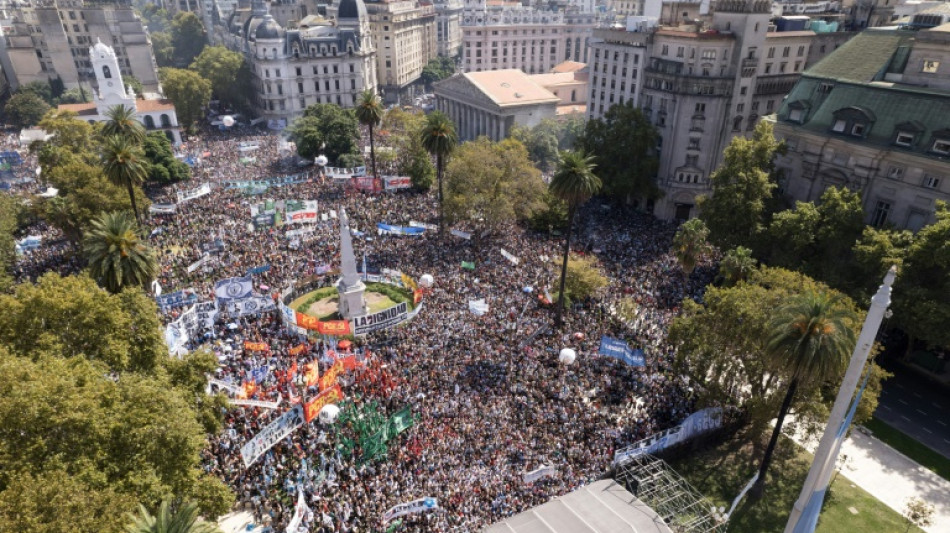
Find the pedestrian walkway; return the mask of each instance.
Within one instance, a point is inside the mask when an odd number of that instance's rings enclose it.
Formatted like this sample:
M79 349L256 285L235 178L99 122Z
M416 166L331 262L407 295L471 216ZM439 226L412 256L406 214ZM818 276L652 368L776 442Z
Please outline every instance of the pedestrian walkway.
M247 533L249 525L253 524L253 517L250 512L240 511L236 511L223 516L218 521L218 525L223 532L224 533Z
M950 482L923 467L879 440L866 434L862 428L852 431L851 436L843 442L839 457L847 457L841 473L861 488L902 515L909 498L915 497L920 498L934 507L933 524L922 529L928 533L950 533ZM813 454L817 446L817 438L803 443L802 434L788 435Z

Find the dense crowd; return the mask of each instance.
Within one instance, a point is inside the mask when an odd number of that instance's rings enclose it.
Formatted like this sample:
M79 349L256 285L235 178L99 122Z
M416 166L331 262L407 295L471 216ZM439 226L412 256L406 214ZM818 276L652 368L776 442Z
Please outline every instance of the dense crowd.
M416 279L428 273L436 279L418 315L406 324L357 340L360 367L341 376L346 410L374 402L385 417L408 405L417 419L413 426L390 441L385 459L366 462L336 446L354 431L349 425L305 424L246 469L239 448L302 395L313 396L317 389L302 390L290 374L316 361L322 375L342 352L331 337L302 337L284 327L276 311L236 318L220 312L215 327L190 345L208 344L222 364L215 378L238 385L249 380L253 370L266 365L268 377L256 386L251 399L282 402L279 408L233 407L224 414L225 431L212 437L204 455L205 469L226 481L258 524L281 531L292 517L299 490L314 513L306 518L309 532L356 532L385 530L381 515L396 504L427 497L438 498L439 510L405 516L402 530L417 532L473 531L598 478L608 469L615 450L678 423L693 410L689 384L669 369L671 351L665 340L668 324L684 298L699 298L709 270L701 267L690 277L684 276L669 250L675 227L628 208L591 201L578 220L575 251L596 256L610 283L598 298L575 304L561 330L552 329L553 311L539 302L538 294L553 286L562 238L530 232L516 225L490 235L473 226L458 228L474 233L471 240L432 231L414 237L376 234L376 223L407 225L410 220L437 223L435 195L410 192L367 194L352 191L313 167L299 167L288 146L274 135L207 135L178 148L194 165L192 181L149 193L154 203L175 203L177 193L210 183L211 193L178 205L176 214L149 216L146 232L160 259L159 285L165 293L192 288L202 301L212 299L214 282L269 264L269 270L253 276L255 290L265 296L339 265L339 222L334 215L309 226L310 235L287 238L289 226L255 229L251 223L251 205L265 200L317 200L321 216L345 208L359 236L353 240L357 257L378 269L397 269ZM596 353L603 334L622 339L646 352L647 366L639 369ZM302 173L307 181L250 195L220 186L224 180L255 179ZM22 278L32 278L38 269L56 268L59 250L24 257L19 266ZM206 266L187 272L216 239L225 246ZM557 474L525 484L523 474L544 465L554 465ZM621 298L636 302L635 317L620 318L616 312ZM579 354L573 366L559 365L558 352L568 346ZM490 310L481 317L469 312L468 301L484 298ZM267 343L267 350L245 350L244 341ZM500 255L501 247L521 259L516 266ZM166 321L172 321L182 309L166 311ZM460 268L463 261L476 263L474 270Z

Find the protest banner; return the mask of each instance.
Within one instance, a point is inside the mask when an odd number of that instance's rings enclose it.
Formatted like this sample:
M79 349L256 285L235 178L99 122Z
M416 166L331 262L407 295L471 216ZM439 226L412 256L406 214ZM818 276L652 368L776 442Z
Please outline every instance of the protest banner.
M344 397L340 386L336 385L323 391L307 403L304 408L305 420L308 423L318 416L320 411L324 406L342 401Z
M177 211L177 204L167 203L155 203L150 205L149 212L153 214L175 214Z
M410 177L401 176L383 176L384 186L385 190L392 190L407 189L412 186Z
M203 266L211 262L211 256L206 254L193 263L188 266L186 270L188 274L190 274L196 271Z
M161 295L156 297L156 302L160 309L160 310L165 311L175 308L197 303L198 296L193 289L185 289L177 292Z
M241 454L245 467L249 467L259 458L278 442L285 438L304 423L303 406L296 405L267 426L241 447Z
M267 272L271 269L271 264L266 264L264 265L250 268L246 273L247 276L255 275Z
M307 506L303 490L298 490L298 496L294 514L287 526L285 533L301 533L301 530L306 531L307 529L302 526L305 519L312 514L311 509Z
M461 264L461 268L473 271L475 270L475 262L473 261L462 261Z
M210 395L213 391L212 386L225 390L233 394L238 394L240 387L228 382L227 382L213 378L208 378L208 387L206 390Z
M197 322L200 329L207 330L213 329L215 321L218 315L218 307L216 301L211 301L207 302L200 302L195 304L195 310Z
M425 223L417 221L410 220L408 224L410 227L414 227L421 228L429 230L438 230L438 226L434 224Z
M471 238L471 233L453 229L449 232L454 236L459 237L466 240L470 240Z
M235 317L245 316L251 314L258 314L267 311L273 310L276 306L273 300L270 298L258 296L251 296L251 297L226 301L228 313Z
M425 230L424 228L407 226L398 226L381 223L377 223L378 234L382 235L385 234L409 236L422 235Z
M318 205L317 201L305 200L292 200L286 202L285 206L286 216L285 223L289 224L300 223L310 223L318 221Z
M258 400L238 399L233 399L229 401L233 405L239 406L258 407L269 409L277 409L279 406L279 402L271 402Z
M353 325L353 334L357 336L365 335L374 331L387 328L402 322L408 318L408 304L404 301L392 307L375 313L353 317L352 321Z
M304 376L307 388L313 386L319 383L320 374L319 373L319 366L317 362L312 362L304 365Z
M343 362L341 360L337 360L327 371L323 376L319 378L319 387L321 391L327 390L336 384L338 376L343 372L344 368Z
M300 344L298 345L293 347L288 350L289 355L294 356L296 356L302 353L306 350L307 346L306 344Z
M349 321L343 320L333 320L331 321L318 321L316 330L322 335L340 336L350 334L351 330Z
M181 204L186 202L206 195L211 193L211 188L209 184L204 184L199 187L188 191L180 191L176 193L178 204Z
M632 366L639 367L645 367L645 357L642 350L633 350L623 341L604 335L603 334L599 350L600 354L620 360Z
M392 415L389 421L390 427L391 428L389 436L393 437L405 430L409 428L414 424L415 420L411 412L411 408L407 405L399 411Z
M215 296L220 300L234 300L247 298L251 296L253 288L253 284L250 277L232 277L220 281L215 284Z
M698 435L715 430L722 426L722 418L723 410L719 407L709 407L696 412L687 417L680 425L636 442L632 445L615 452L614 464L622 463L629 459L645 453L654 454L665 449L682 443Z
M542 478L551 477L557 474L557 468L552 465L544 465L532 471L523 474L523 482L526 484L532 483Z
M265 342L258 342L244 341L244 349L250 351L270 351L269 345Z
M385 512L383 516L383 521L388 522L393 519L401 516L439 509L438 501L436 498L428 497L397 505Z
M500 249L501 255L507 259L510 262L516 266L520 264L520 259L504 249Z

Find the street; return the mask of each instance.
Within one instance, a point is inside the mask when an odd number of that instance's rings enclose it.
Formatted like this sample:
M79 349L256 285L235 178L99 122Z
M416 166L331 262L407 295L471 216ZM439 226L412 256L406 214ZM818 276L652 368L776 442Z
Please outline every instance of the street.
M938 387L927 384L923 378L917 377L905 371L895 375L884 383L875 417L901 431L945 456L950 458L950 402Z

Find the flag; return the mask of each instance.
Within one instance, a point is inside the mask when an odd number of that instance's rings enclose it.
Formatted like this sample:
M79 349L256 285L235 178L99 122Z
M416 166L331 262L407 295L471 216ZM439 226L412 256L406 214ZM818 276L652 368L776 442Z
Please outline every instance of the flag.
M307 387L313 386L317 384L319 380L319 368L318 364L315 360L314 362L310 363L304 365L304 374Z
M292 356L297 356L304 352L306 348L306 344L302 343L298 345L289 349L288 353Z
M215 284L215 296L219 299L225 300L249 298L252 294L253 286L251 277L234 277L221 280Z
M400 518L391 524L386 528L385 533L392 533L401 528L403 524L403 520Z
M408 405L390 417L390 422L392 436L398 434L412 426L414 422L410 407Z
M324 406L342 401L343 397L342 391L339 384L325 390L304 405L305 422L310 422L317 416Z
M333 386L336 382L339 374L344 370L344 366L342 360L337 360L329 369L324 376L319 379L320 387L321 391L325 390Z
M474 271L475 269L475 264L474 262L462 261L461 264L461 268L470 270Z

